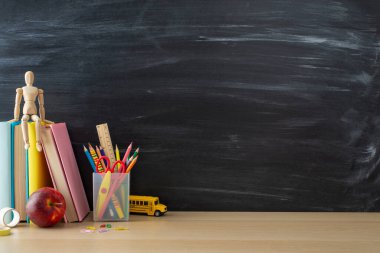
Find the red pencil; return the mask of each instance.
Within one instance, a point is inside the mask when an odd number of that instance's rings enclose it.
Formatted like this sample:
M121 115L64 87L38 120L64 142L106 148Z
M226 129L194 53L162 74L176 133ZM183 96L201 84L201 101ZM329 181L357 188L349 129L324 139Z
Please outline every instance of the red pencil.
M127 149L122 161L124 163L126 163L129 155L132 149L132 142L131 142Z

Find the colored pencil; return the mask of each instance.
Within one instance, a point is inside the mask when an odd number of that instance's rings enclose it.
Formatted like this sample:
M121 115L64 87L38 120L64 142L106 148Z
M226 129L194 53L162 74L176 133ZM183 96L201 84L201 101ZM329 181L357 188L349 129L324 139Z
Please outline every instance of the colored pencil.
M128 167L126 171L126 173L129 173L136 163L137 162L138 156L136 156L131 162Z
M98 157L94 149L89 142L88 146L89 144L89 150L91 155L93 159L95 164L97 164L98 158ZM99 169L98 167L99 172L104 172L105 170L102 166L100 162L99 164Z
M86 147L83 145L84 151L88 160L89 160L89 162L94 172L96 172L95 164L93 159L92 159L91 155Z
M102 155L98 146L96 146L96 152L99 158L102 156ZM106 169L106 166L104 161L102 158L101 163L104 169L105 167Z
M106 156L104 149L101 145L100 148L99 146L100 152L102 156ZM107 166L108 166L106 161L104 161L104 162L107 168Z
M129 157L128 157L131 151L132 147L132 142L131 142L127 149L122 161L124 163L126 163Z
M125 209L126 207L126 202L125 198L126 200L125 191L125 185L123 184L122 186L121 184L120 191L122 201L122 205ZM132 142L131 142L127 149L122 161L125 165L126 167L126 162L130 153L130 152L132 149Z
M128 159L127 166L129 166L129 165L133 159L137 157L139 152L139 146L135 151L133 155Z
M120 159L120 153L117 145L116 144L115 150L116 160L119 161ZM120 164L118 164L117 167L117 171L121 170L120 169Z

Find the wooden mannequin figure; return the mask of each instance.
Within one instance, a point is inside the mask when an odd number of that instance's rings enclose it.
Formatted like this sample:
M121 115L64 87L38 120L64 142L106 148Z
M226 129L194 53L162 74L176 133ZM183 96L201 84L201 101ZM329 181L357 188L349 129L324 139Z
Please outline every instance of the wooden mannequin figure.
M22 123L21 123L24 142L25 144L25 149L29 149L30 145L29 141L28 128L27 122L31 119L35 122L36 132L36 147L39 152L41 152L42 148L40 136L40 129L41 121L51 123L50 121L45 120L45 114L44 101L43 90L33 86L34 80L34 73L28 70L25 74L25 80L26 86L16 89L16 95L14 113L14 119L9 122L14 122L19 120L20 114L20 105L23 96L24 100ZM39 110L39 117L37 114L37 108L35 102L38 96Z

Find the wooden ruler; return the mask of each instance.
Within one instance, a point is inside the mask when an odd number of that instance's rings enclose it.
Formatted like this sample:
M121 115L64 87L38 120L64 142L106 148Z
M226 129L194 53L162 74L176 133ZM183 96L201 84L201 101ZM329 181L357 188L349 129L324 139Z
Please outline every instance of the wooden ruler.
M113 148L112 141L111 139L109 130L107 122L96 126L100 143L100 145L104 148L105 154L109 157L110 161L110 168L112 168L112 165L116 162L115 155Z

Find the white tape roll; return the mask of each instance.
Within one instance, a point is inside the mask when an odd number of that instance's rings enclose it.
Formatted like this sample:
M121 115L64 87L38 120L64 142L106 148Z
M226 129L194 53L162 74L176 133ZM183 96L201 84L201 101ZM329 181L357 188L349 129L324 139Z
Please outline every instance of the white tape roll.
M13 227L15 227L20 221L20 215L15 209L7 207L0 209L0 226ZM6 223L6 216L8 212L12 212L13 214L13 218L11 222L10 223Z

